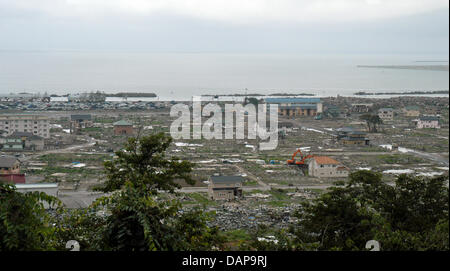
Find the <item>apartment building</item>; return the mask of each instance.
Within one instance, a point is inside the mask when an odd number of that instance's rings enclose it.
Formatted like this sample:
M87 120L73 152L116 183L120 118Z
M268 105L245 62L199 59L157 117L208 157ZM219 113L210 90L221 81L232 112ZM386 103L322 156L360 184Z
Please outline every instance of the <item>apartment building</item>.
M39 136L43 138L50 138L50 133L49 120L47 116L26 114L9 114L7 115L0 115L0 131L4 131L4 136L9 136L16 132L27 132Z

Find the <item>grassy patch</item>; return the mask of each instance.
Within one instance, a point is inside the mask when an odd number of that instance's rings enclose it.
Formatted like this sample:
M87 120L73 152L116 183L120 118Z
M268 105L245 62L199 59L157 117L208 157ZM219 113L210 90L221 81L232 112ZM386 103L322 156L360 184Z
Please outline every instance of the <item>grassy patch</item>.
M46 162L50 165L50 164L54 164L58 162L76 162L74 161L81 162L99 162L103 163L104 160L111 159L110 155L104 154L77 154L66 153L62 154L49 154L43 155L39 157L39 160Z
M378 159L383 162L387 164L405 164L418 163L422 163L425 161L422 159L411 155L403 154L391 154L389 155L378 155L377 158Z
M250 241L251 239L251 237L249 233L244 229L237 229L235 230L227 231L225 234L229 242L238 241Z
M102 128L98 127L86 127L88 128L83 128L82 131L87 132L99 132L103 130Z
M192 193L188 195L190 196L189 197L195 201L193 202L200 204L204 206L212 205L216 205L217 204L215 201L211 200L209 200L205 194L206 193Z
M248 181L244 182L244 186L254 186L258 185L258 182L253 180L252 181Z

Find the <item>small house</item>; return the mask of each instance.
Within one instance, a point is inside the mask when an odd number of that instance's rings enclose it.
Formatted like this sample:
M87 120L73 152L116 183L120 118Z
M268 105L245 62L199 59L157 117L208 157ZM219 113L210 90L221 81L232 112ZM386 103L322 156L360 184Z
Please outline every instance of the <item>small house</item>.
M114 128L114 134L117 135L133 135L134 133L133 125L127 121L123 120L119 120L121 121L118 121L113 124Z
M20 173L20 161L16 158L12 156L7 156L3 155L1 156L0 157L0 174L13 174Z
M209 178L208 193L210 198L216 200L232 200L236 198L242 197L242 188L244 180L242 176L212 176Z
M322 178L347 177L349 174L349 169L334 159L326 156L315 156L309 160L308 167L308 172L309 176L317 177Z
M336 130L337 134L336 134L338 141L344 145L359 145L357 146L369 145L370 141L371 140L365 136L367 135L365 132L353 129L352 127L344 127Z

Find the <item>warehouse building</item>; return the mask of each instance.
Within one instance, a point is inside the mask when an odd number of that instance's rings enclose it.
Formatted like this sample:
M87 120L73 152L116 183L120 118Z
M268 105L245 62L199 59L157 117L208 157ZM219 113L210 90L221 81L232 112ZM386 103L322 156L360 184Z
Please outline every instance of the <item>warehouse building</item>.
M293 117L300 116L315 116L323 112L323 105L320 98L266 98L265 101L268 104L278 104L278 113L283 116Z

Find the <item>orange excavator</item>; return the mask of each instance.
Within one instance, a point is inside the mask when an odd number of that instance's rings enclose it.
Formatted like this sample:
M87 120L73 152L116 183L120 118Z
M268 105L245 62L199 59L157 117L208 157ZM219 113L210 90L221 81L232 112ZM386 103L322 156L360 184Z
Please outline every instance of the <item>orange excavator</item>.
M287 164L290 165L306 166L305 165L305 161L310 158L314 157L314 155L309 154L305 156L301 151L300 148L296 150L292 156L292 158L291 160L287 160ZM295 160L295 157L298 155L296 154L300 154L300 160Z

